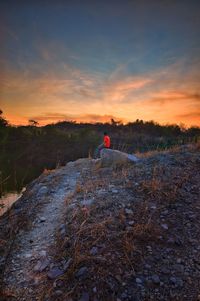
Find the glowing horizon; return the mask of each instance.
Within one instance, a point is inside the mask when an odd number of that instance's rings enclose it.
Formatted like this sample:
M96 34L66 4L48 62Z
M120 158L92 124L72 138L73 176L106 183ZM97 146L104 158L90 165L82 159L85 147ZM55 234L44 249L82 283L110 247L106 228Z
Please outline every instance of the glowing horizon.
M156 1L136 1L134 5L128 1L112 1L102 2L97 1L90 4L76 4L59 1L55 4L43 5L34 3L17 5L11 1L12 5L0 3L2 18L1 35L4 48L0 56L1 69L0 74L1 87L0 96L0 106L6 119L13 125L28 124L28 119L34 119L41 125L66 120L73 120L79 122L106 122L113 118L125 123L140 119L145 121L152 120L161 124L184 124L188 126L200 126L200 21L198 17L198 11L200 4L195 1L186 1L160 4Z

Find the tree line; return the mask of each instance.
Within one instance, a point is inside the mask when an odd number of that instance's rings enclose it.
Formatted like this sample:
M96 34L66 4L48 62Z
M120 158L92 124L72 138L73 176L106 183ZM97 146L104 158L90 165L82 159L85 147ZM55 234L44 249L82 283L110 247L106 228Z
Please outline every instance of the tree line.
M25 185L41 174L44 169L52 169L82 157L92 156L96 147L102 140L103 132L107 131L111 137L112 144L112 148L132 153L139 151L142 152L157 149L165 149L178 144L184 144L190 142L196 142L200 136L200 127L191 127L187 129L178 125L161 125L153 121L138 120L124 124L113 119L107 123L77 123L74 121L62 121L44 126L39 126L36 120L29 120L28 126L13 126L5 119L0 109L0 194L7 190L19 190Z

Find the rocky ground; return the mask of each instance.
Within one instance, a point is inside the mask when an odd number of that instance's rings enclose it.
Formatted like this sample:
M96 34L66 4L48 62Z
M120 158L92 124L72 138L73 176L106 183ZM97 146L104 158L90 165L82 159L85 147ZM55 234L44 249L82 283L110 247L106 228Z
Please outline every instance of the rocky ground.
M1 239L2 270L6 266L3 277L2 300L40 300L49 301L53 300L74 301L99 301L186 300L192 301L200 300L200 149L198 145L191 145L164 152L153 153L142 156L141 161L134 165L129 165L118 168L101 168L96 170L91 160L80 160L50 174L42 176L28 188L23 200L5 216L1 219L0 228L2 230ZM39 195L38 184L44 191ZM13 221L11 228L8 217ZM8 240L9 235L14 239Z

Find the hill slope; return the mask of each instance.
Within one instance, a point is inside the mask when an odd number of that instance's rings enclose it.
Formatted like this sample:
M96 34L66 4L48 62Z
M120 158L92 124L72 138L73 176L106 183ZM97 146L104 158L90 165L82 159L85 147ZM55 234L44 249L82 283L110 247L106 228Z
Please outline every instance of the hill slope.
M2 232L2 254L11 248L6 261L6 268L3 279L4 284L3 291L5 300L78 300L83 301L158 300L200 300L200 237L200 155L198 146L186 146L172 151L148 154L137 165L128 165L121 168L110 168L94 169L92 160L84 159L69 164L63 168L42 176L28 188L22 200L11 209L2 219L0 225ZM10 232L18 224L17 235L13 234L16 238L10 245L3 241ZM5 226L7 222L7 231Z

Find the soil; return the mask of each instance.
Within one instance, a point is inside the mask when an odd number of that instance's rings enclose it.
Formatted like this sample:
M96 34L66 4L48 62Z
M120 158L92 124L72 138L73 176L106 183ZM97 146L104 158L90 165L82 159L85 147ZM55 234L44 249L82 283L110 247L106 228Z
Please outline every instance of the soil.
M136 164L131 164L118 168L105 168L95 169L94 161L90 159L83 159L69 163L64 167L44 174L30 185L22 197L0 220L0 242L2 277L2 300L39 300L88 301L185 300L193 301L200 300L200 161L200 150L199 145L189 145L163 152L155 152L141 155L141 160Z

